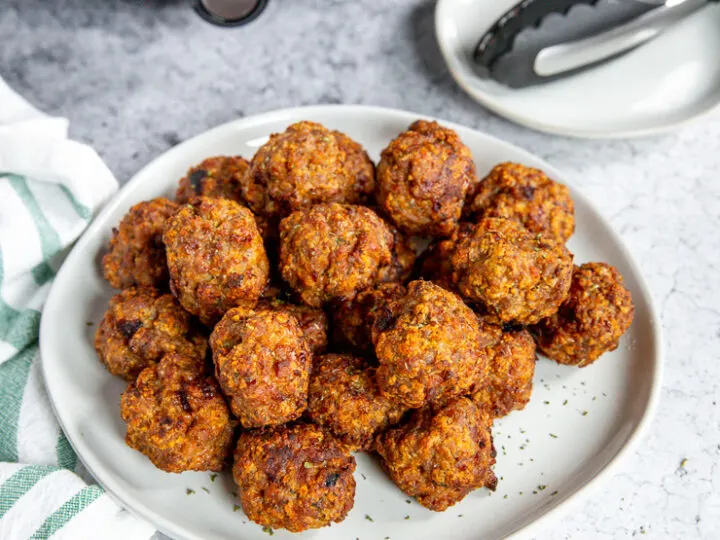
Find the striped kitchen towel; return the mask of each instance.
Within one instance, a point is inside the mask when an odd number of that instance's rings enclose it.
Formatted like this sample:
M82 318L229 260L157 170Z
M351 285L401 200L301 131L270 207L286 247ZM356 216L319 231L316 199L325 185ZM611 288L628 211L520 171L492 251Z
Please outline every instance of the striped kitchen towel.
M58 267L71 244L78 238L98 209L118 188L113 175L91 148L67 139L68 122L64 119L48 117L36 110L16 94L0 78L0 540L28 539L150 538L154 532L152 527L121 509L92 480L79 462L53 415L42 380L37 342L41 310Z

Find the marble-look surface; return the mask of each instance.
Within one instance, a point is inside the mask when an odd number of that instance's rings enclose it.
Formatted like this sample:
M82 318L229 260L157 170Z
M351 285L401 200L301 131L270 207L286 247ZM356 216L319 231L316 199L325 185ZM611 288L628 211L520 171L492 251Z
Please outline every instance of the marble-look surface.
M225 121L277 108L320 103L361 103L401 108L462 123L523 146L566 171L584 193L593 198L639 260L662 316L665 344L665 380L659 412L646 440L601 492L537 538L621 538L642 535L653 538L720 538L720 203L720 113L667 136L626 141L582 141L537 134L493 116L463 94L445 70L433 40L432 3L423 0L363 1L321 0L273 0L261 18L248 27L227 30L210 26L195 16L184 1L2 0L0 4L0 74L19 92L48 113L69 117L73 136L94 145L122 182L148 161L175 143Z

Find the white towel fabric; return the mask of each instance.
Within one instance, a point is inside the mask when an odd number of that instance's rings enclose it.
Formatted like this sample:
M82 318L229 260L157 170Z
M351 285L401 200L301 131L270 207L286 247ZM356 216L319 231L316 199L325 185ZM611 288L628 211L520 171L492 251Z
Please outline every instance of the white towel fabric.
M111 172L91 147L67 139L68 123L66 119L49 117L38 111L15 93L0 79L0 537L4 540L31 539L146 539L153 536L154 528L119 508L92 480L79 462L53 415L42 380L37 340L41 310L59 264L71 245L80 235L97 211L118 188Z

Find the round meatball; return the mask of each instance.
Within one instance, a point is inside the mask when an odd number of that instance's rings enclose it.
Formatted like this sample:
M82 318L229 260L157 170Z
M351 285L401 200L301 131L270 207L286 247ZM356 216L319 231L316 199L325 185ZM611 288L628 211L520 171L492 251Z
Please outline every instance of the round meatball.
M306 424L297 424L242 433L236 446L233 476L239 490L243 510L251 520L261 525L273 528L282 528L295 532L321 527L343 521L354 504L355 482L353 475L356 465L355 460L343 445L318 426Z
M281 222L280 266L282 277L298 294L304 303L313 307L318 307L332 300L351 299L361 290L373 285L378 281L379 269L391 263L392 259L393 237L387 225L371 210L365 207L332 203L317 205L307 210L294 212Z
M328 429L352 450L370 450L375 434L398 422L407 409L402 406L394 404L381 393L376 382L374 368L368 366L363 359L349 355L330 354L317 359L310 378L308 405L307 414L311 421Z
M535 344L531 335L525 330L516 330L503 332L497 327L498 340L491 348L489 368L486 377L472 388L470 397L478 407L486 409L492 417L496 418L504 416L514 410L522 410L530 399L536 360Z
M122 289L134 286L167 287L168 273L163 235L166 222L179 208L177 204L165 198L158 198L134 205L123 218L117 228L114 228L108 251L102 258L102 266L105 279L115 288Z
M303 305L298 305L287 302L280 299L275 298L261 300L256 309L267 309L285 312L295 317L313 356L314 355L324 353L327 347L328 337L328 320L327 316L323 310Z
M550 179L540 170L513 163L504 163L495 167L486 178L477 184L469 198L470 202L466 208L466 212L479 218L504 218L519 222L531 233L545 235L561 243L566 243L574 231L574 205L567 187Z
M622 277L613 266L603 263L586 263L574 269L569 294L557 313L542 321L533 330L538 346L542 353L559 363L581 367L589 365L606 352L617 349L621 337L629 328L633 320L634 308L630 292L624 287Z
M252 159L247 179L243 187L244 198L253 211L261 215L283 217L296 210L307 208L319 203L363 203L374 190L374 167L367 154L360 145L341 133L329 130L320 124L305 121L290 125L285 132L271 135L269 141L260 148Z
M126 444L147 456L156 467L167 472L179 473L185 471L221 471L231 454L233 429L228 408L215 379L204 374L204 360L172 353L164 356L160 362L143 370L138 377L123 393L121 399L121 417L127 425Z
M466 393L475 381L487 370L488 355L486 350L492 337L483 331L476 315L458 296L430 282L414 281L409 284L407 296L389 304L376 315L372 331L372 336L379 365L376 375L380 389L392 399L411 408L417 408L432 400L444 400Z
M495 452L491 434L492 419L487 412L478 408L468 398L460 397L452 400L442 407L429 407L415 411L407 424L391 429L378 436L376 449L382 458L384 466L397 486L424 506L435 511L443 511L461 500L474 489L485 487L495 491L497 480L492 468L495 462Z
M465 197L469 186L475 182L475 167L470 150L462 143L455 132L436 123L419 120L393 140L383 152L377 170L376 200L383 210L401 230L409 234L425 236L449 236L456 227L461 216Z
M217 378L230 403L233 414L238 417L243 426L249 428L280 424L297 419L306 408L309 374L312 359L311 352L295 317L286 311L268 310L257 310L248 316L246 309L230 309L216 326L210 338Z
M163 294L153 288L129 288L111 298L108 309L98 328L95 339L95 348L100 359L110 372L132 382L142 370L155 364L166 354L175 353L203 359L207 349L207 340L194 326L189 315L181 308L171 294Z
M360 354L370 354L374 352L371 336L373 325L378 314L382 313L390 302L404 297L407 293L407 289L399 283L383 283L374 288L367 289L361 292L352 300L339 303L332 311L334 339L335 343L345 348L349 347Z
M206 324L212 324L229 309L236 306L254 306L268 283L269 262L253 216L249 210L230 200L199 197L184 206L167 222L164 239L166 245L171 289L185 309L198 317Z
M241 203L243 202L242 185L249 167L249 162L240 156L229 157L223 156L217 156L206 159L199 164L189 169L185 177L180 180L176 195L176 201L181 204L185 204L192 198L198 196L229 199Z
M567 295L572 273L572 256L562 244L546 241L544 236L531 234L517 222L498 218L487 218L480 221L474 228L471 234L457 243L450 258L453 271L453 280L461 293L469 302L479 302L489 323L502 324L513 322L519 324L532 324L556 312Z

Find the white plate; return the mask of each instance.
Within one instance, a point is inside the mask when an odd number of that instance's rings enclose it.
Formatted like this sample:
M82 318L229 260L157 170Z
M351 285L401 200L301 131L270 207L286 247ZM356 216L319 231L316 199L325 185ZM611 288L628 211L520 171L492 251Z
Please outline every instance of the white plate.
M636 305L635 321L618 349L584 370L559 366L545 359L538 362L533 396L527 408L495 423L496 473L501 480L495 494L479 489L445 513L429 512L400 492L368 456L358 455L356 506L343 523L301 535L305 538L353 538L370 539L501 538L520 531L527 533L551 517L559 515L606 479L620 458L631 452L649 422L658 397L661 370L660 329L644 280L632 258L606 222L580 193L573 189L576 208L577 231L569 244L578 261L607 261L619 267ZM70 254L57 277L43 313L41 335L43 367L50 398L67 437L92 475L125 507L148 520L172 537L192 539L266 538L260 527L247 521L241 511L233 512L230 475L218 477L213 483L207 473L166 474L154 468L144 456L123 444L125 429L119 414L119 398L125 383L111 376L96 358L92 337L113 292L100 275L98 261L114 226L133 203L174 192L176 182L190 166L213 154L239 154L250 157L271 132L281 131L292 122L309 119L343 131L362 143L375 160L384 146L418 116L404 112L360 106L323 106L280 111L235 121L198 136L170 150L140 171L99 215ZM475 155L479 174L485 174L495 163L511 160L542 168L559 181L569 182L559 171L523 150L468 128L445 123L456 130ZM294 537L289 532L275 531L279 538Z
M513 121L537 130L564 135L591 138L607 138L640 136L675 128L712 110L720 103L720 63L717 59L720 48L720 4L704 8L668 30L663 35L622 57L590 71L540 86L515 90L474 75L470 60L472 51L480 38L501 15L517 4L520 0L438 0L435 15L436 32L440 48L452 74L460 86L475 99L492 111Z

